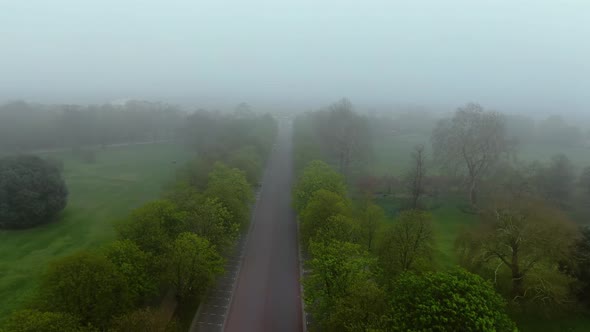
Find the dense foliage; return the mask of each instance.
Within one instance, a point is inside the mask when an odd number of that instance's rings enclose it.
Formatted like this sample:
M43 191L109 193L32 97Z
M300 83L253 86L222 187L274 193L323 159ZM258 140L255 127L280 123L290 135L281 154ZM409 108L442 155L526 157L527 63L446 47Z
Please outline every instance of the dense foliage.
M84 327L76 316L70 314L58 312L46 312L35 310L21 310L16 312L11 316L6 324L6 331L15 332L93 332L97 331L91 327Z
M58 167L36 156L18 156L0 159L0 228L27 228L50 222L54 219L57 213L64 209L67 202L68 190Z
M386 330L395 331L515 331L516 327L505 312L506 303L494 290L492 286L481 278L468 272L460 271L452 273L428 273L424 275L417 275L409 273L403 274L395 281L391 294L389 312L387 316Z
M43 279L39 296L39 306L46 311L63 312L79 317L82 323L104 328L108 325L112 317L121 314L131 307L132 300L125 278L115 265L104 256L97 254L83 252L60 259L51 265Z

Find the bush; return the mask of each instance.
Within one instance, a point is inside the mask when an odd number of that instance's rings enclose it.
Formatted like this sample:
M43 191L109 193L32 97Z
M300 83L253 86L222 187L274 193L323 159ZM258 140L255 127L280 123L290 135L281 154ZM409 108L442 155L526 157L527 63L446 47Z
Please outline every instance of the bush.
M27 228L50 222L58 213L66 207L68 192L60 171L55 165L35 156L19 156L0 159L0 228L18 229Z

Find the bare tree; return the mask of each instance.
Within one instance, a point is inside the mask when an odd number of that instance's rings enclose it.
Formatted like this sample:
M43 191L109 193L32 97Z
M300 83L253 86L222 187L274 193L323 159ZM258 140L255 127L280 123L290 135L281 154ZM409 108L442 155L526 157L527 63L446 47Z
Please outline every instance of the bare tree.
M350 178L352 166L361 164L367 159L370 148L369 132L367 120L363 117L355 113L352 105L349 100L345 98L329 106L328 111L318 112L317 125L317 129L324 145L324 151L336 161L339 172L344 175L346 180Z
M442 166L465 175L471 204L474 210L477 206L477 198L478 188L481 180L488 170L510 151L512 145L506 137L505 121L502 115L497 112L486 111L478 104L470 103L456 111L452 118L439 121L433 132L431 139L435 159Z
M412 209L419 209L420 198L425 194L425 186L424 184L427 170L426 165L424 149L424 145L419 145L414 148L412 155L412 167L408 173L406 178L407 184L407 188L411 196L411 205Z

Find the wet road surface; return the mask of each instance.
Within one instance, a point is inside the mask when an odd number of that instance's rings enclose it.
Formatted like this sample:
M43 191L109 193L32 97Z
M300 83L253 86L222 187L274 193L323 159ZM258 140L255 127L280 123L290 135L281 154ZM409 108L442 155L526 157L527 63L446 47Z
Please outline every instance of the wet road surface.
M228 315L225 321L225 332L303 331L299 278L299 263L296 220L294 211L291 207L291 188L293 180L292 155L292 132L291 123L285 120L280 122L277 142L268 162L267 168L263 177L262 186L254 214L252 227L247 239L236 287L233 293Z

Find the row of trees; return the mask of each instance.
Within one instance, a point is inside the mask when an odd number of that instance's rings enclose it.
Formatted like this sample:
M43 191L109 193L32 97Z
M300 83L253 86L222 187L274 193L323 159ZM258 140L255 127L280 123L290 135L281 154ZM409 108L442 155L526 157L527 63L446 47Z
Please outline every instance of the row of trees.
M227 154L199 154L198 158L180 171L176 183L161 200L150 202L137 209L124 221L117 225L117 240L99 250L83 251L56 261L51 264L43 277L38 291L26 309L15 312L7 321L6 330L19 332L52 331L176 331L181 327L162 309L152 309L169 290L174 290L180 309L196 303L223 271L225 251L230 248L249 221L249 210L253 199L252 186L257 182L249 183L247 172L227 164L236 163L235 151L240 151L246 160L255 159L264 160L274 139L276 124L272 118L242 114L236 127L237 143L228 148ZM261 127L268 129L256 141L240 140L240 133L251 133ZM216 115L216 120L225 126L236 121L236 115ZM255 181L262 167L261 162L248 170ZM248 150L253 156L242 151L245 144L255 144L256 150ZM241 128L252 125L257 129Z
M78 105L47 105L31 104L19 101L0 105L0 152L18 152L43 149L64 148L76 148L87 146L170 139L174 138L186 115L177 108L171 105L156 102L138 101L130 101L120 105L105 104L84 106Z
M313 328L324 331L377 331L439 329L488 330L512 331L516 328L505 312L506 303L494 290L491 284L463 270L442 273L433 271L432 256L434 238L429 213L417 210L409 210L401 214L392 222L387 222L383 210L369 200L353 203L348 197L344 177L322 161L313 161L302 171L294 191L294 205L299 215L302 246L309 256L305 264L307 272L303 282L306 311L311 313Z

